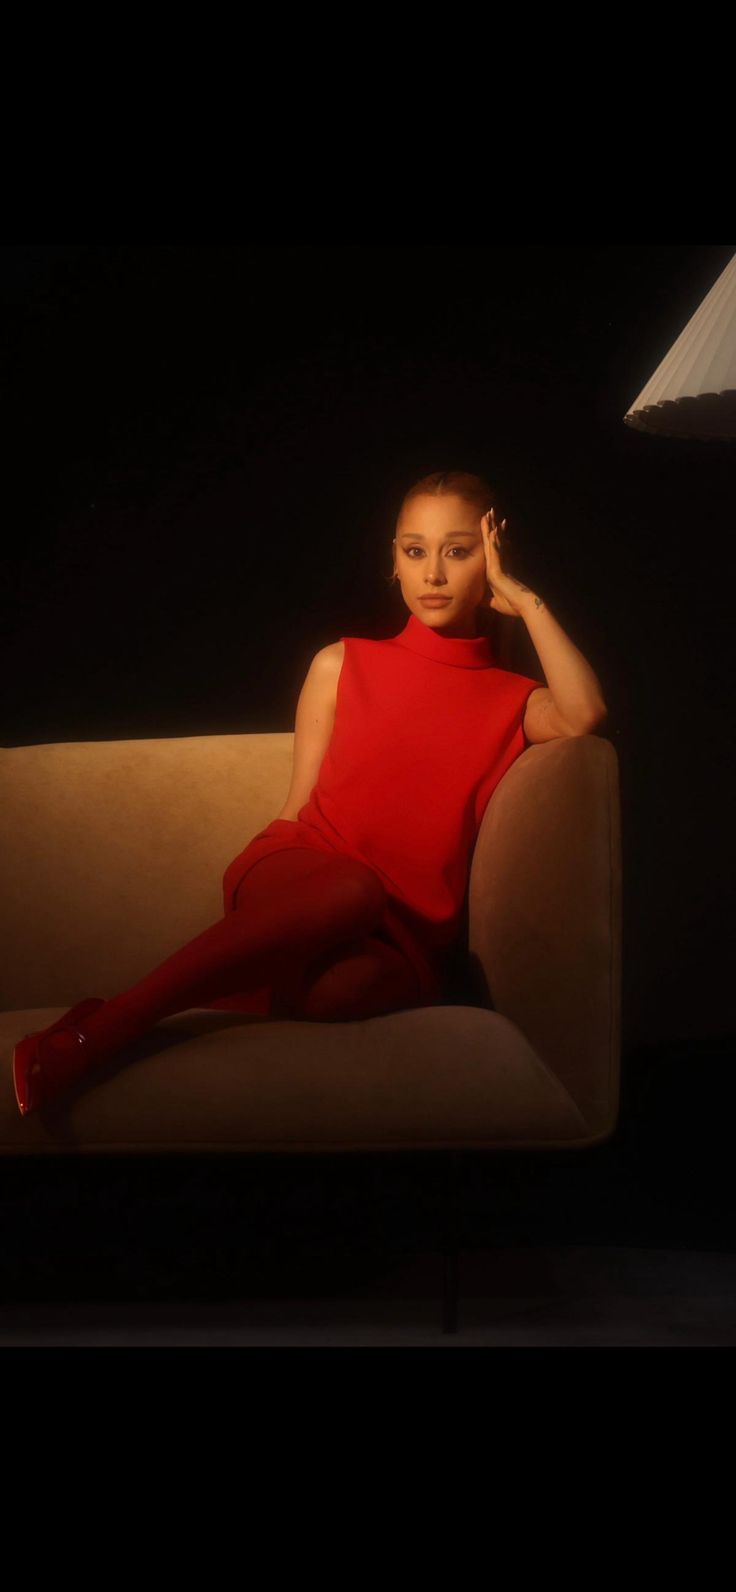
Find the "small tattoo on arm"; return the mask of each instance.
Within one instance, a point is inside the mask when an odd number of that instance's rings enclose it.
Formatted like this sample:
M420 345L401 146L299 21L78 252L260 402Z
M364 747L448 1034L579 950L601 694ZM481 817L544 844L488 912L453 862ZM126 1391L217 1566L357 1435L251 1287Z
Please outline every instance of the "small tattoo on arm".
M532 591L532 587L528 586L524 586L524 581L516 581L516 586L519 586L519 591L528 592ZM535 607L540 608L546 607L542 597L534 597Z
M526 585L515 577L512 576L511 578L518 587L521 592L526 593L531 593L531 589ZM544 600L535 594L534 594L534 602L537 609L545 608Z

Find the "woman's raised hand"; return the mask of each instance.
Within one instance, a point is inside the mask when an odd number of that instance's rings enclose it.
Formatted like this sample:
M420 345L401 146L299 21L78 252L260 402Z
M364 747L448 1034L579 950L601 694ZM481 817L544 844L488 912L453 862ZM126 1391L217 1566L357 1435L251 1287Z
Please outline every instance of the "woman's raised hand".
M490 593L487 605L502 613L519 616L521 612L521 599L530 590L524 584L502 571L500 553L502 533L506 531L507 519L503 518L500 527L496 525L494 511L492 507L481 519L481 532L485 554L487 579Z

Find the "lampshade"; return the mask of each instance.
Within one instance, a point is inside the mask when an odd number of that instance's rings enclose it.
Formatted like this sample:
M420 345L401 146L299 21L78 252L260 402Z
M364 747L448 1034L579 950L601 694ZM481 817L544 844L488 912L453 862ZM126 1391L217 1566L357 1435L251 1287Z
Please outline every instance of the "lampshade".
M698 438L736 438L736 257L735 253L646 385L624 416L624 423L640 431L661 435Z

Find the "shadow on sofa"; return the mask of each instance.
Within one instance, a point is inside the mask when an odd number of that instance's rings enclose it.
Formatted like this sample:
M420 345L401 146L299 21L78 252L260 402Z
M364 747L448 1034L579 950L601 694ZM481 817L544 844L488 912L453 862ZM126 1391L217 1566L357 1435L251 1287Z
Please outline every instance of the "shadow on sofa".
M174 1152L329 1152L462 1149L543 1151L602 1143L614 1133L619 1109L621 989L621 853L618 761L612 742L593 734L530 746L503 776L485 811L472 862L467 902L467 960L458 959L448 1005L409 1009L347 1024L291 1021L197 1008L168 1017L54 1105L22 1119L15 1103L11 1072L12 1046L22 1034L46 1026L84 996L109 996L126 987L222 914L221 880L226 863L280 810L290 781L293 732L34 745L2 749L4 844L1 852L4 955L0 972L3 1078L0 1100L0 1149L7 1155Z

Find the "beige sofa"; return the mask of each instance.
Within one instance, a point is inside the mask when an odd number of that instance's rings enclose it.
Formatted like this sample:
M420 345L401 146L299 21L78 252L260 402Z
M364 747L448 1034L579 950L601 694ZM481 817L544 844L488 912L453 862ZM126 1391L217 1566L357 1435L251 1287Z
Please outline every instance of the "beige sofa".
M13 1044L25 1032L45 1027L80 999L119 992L223 913L222 878L226 865L282 807L289 786L293 734L285 732L19 746L2 750L2 898L0 1150L10 1156L186 1152L329 1152L461 1149L542 1151L599 1144L613 1134L619 1107L620 1050L621 858L618 760L612 743L596 734L530 746L503 777L484 814L472 865L468 905L471 983L445 1006L405 1010L350 1024L279 1020L194 1008L166 1019L51 1108L20 1117L10 1076Z

